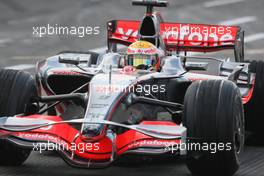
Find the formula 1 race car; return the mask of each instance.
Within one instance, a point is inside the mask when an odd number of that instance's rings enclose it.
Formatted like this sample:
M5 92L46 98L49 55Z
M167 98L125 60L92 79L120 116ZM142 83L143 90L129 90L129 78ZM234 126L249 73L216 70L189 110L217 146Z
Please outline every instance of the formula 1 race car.
M243 149L245 137L245 129L260 134L264 119L257 116L264 113L264 109L260 105L264 103L264 61L244 62L244 32L237 26L169 23L163 21L159 13L154 11L154 7L167 7L167 1L150 0L134 0L131 4L148 7L142 21L112 20L107 23L108 38L108 50L101 53L90 51L83 52L65 51L37 63L35 77L23 71L0 69L0 165L21 165L28 157L32 150L41 150L55 149L70 166L89 168L101 168L109 166L124 155L162 155L185 156L188 167L192 173L200 175L233 175L238 169L240 163L239 159ZM234 61L212 57L194 56L194 52L206 53L227 50L234 50ZM197 62L204 59L212 60L218 63L216 75L206 74L208 62Z

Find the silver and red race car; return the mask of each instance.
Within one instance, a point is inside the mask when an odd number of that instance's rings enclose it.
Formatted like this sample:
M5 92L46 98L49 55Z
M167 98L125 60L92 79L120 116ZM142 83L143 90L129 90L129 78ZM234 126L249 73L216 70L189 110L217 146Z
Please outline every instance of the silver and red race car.
M88 168L101 168L109 166L125 155L160 155L185 156L188 167L192 173L200 175L232 175L238 170L245 139L245 129L257 133L261 133L264 120L259 115L264 113L264 108L260 108L264 101L264 62L260 61L244 62L244 32L237 26L171 23L164 22L159 13L154 11L154 7L166 7L168 2L155 0L150 1L134 0L132 5L139 5L148 7L142 21L114 20L107 22L108 40L108 51L101 53L89 51L85 52L65 51L37 63L35 76L22 71L4 69L0 70L0 165L21 165L28 157L32 150L42 151L51 149L57 151L66 162L72 166ZM129 58L120 45L127 46L138 41L144 41L152 44L162 52L158 69L136 68L127 64ZM206 53L227 50L234 50L234 62L227 58L206 57L193 55L193 53ZM218 66L214 68L216 75L205 74L209 63L196 61L209 60L217 62ZM141 46L136 51L143 50L145 46Z

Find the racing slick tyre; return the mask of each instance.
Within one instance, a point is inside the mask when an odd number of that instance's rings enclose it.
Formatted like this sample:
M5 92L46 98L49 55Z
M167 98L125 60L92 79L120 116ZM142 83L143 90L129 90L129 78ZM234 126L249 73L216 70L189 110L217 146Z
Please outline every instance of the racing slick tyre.
M36 86L35 82L32 76L28 73L21 71L15 70L1 69L0 72L0 117L8 116L12 116L18 114L24 113L25 108L28 103L37 95ZM28 149L16 146L13 144L1 138L0 143L0 165L7 165L12 166L21 165L28 157L30 155L31 149Z
M251 73L255 74L255 84L253 90L252 96L248 103L244 105L245 111L246 129L250 131L255 133L256 135L261 134L263 134L263 128L264 118L260 117L264 115L264 107L263 109L264 99L264 62L262 61L252 61L249 66L249 73Z
M187 166L192 173L198 175L232 175L239 169L239 158L244 146L244 136L245 132L244 127L244 118L242 101L239 89L235 84L230 81L220 80L209 80L205 81L200 81L192 83L187 90L184 101L183 124L187 129L187 140L188 138L187 147Z

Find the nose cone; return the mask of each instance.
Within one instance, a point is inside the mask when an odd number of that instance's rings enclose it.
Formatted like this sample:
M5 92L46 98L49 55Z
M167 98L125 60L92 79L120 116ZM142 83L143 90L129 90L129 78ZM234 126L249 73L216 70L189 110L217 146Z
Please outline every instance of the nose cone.
M102 131L98 128L90 127L85 128L82 132L82 135L87 138L94 138L100 135L100 131Z

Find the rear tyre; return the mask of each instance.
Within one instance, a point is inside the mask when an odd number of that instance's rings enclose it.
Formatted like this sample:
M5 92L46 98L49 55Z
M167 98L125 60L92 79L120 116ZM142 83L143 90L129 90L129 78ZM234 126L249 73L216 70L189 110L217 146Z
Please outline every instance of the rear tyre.
M247 104L244 105L245 111L246 129L255 133L256 134L262 134L263 132L263 128L264 118L262 117L264 113L264 107L263 109L264 99L264 62L262 61L252 61L249 66L249 71L250 73L254 73L256 75L254 88L252 96L250 100Z
M22 71L12 70L8 70L2 69L0 72L0 117L7 116L12 116L18 114L24 113L25 111L26 105L30 103L34 98L37 94L35 81L32 76L28 73ZM32 150L16 146L14 144L2 139L0 141L0 165L11 165L9 166L21 165L28 157L31 151Z
M184 101L183 124L187 129L187 137L190 139L196 139L188 142L188 147L194 144L198 144L201 148L189 148L187 160L187 166L192 173L198 175L232 175L239 169L239 157L244 145L244 122L243 107L240 92L236 85L230 81L218 80L210 80L206 81L201 81L192 83L187 90Z

